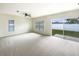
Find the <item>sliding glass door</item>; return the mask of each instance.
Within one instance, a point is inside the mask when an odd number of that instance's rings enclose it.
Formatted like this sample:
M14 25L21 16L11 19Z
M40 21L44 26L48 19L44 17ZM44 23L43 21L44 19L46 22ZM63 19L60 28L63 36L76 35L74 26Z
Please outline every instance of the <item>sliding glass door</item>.
M64 25L64 36L77 37L79 37L79 22L78 18L69 18L65 20L67 21Z
M79 19L77 18L59 18L55 19L52 19L52 35L62 37L62 38L67 37L78 37L79 39Z
M65 19L67 18L56 18L58 19L53 19L52 22L52 35L57 36L63 37L64 35L64 23L67 21Z

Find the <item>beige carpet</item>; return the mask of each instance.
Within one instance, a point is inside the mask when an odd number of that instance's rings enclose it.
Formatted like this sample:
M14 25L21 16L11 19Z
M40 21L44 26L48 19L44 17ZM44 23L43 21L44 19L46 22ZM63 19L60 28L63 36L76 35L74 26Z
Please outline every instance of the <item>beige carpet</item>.
M58 38L59 37L49 36L44 36L34 33L27 33L29 34L25 34L13 36L9 37L3 38L0 39L0 55L5 56L52 56L56 55L54 56L59 55L57 56L63 55L61 56L66 55L79 55L79 42L72 41L64 39Z

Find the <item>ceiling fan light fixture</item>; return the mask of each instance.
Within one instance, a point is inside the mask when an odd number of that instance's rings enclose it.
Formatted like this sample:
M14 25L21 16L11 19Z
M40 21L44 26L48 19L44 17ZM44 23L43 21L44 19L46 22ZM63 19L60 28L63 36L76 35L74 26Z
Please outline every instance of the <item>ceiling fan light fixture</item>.
M20 14L22 14L26 17L27 16L31 17L31 14L29 14L24 12L20 12L19 10L15 11Z

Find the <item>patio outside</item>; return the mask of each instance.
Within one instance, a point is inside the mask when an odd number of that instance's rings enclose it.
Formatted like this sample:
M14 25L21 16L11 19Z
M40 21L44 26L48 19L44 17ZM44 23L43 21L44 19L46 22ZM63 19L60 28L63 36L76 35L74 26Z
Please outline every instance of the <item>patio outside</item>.
M52 22L52 35L60 34L61 35L73 37L79 38L79 18L59 18L57 19L53 19Z

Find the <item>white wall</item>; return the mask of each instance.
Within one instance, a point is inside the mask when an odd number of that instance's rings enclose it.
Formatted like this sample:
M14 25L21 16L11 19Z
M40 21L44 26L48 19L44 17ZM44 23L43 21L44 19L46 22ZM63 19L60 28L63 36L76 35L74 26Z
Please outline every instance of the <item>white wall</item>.
M74 9L76 10L72 10L64 12L59 13L46 16L47 17L49 17L51 19L60 18L65 17L70 18L74 18L79 17L79 9Z
M52 20L56 18L60 18L64 17L73 18L79 17L79 9L75 9L77 10L73 10L65 12L54 14L43 16L35 18L33 18L33 22L32 27L33 25L33 31L35 31L35 32L47 35L52 35L52 28L53 24L52 26ZM36 31L35 22L37 21L41 21L39 20L44 20L45 24L44 23L45 28L44 26L44 32ZM52 11L53 11L53 10L52 9Z
M13 15L4 14L0 14L0 37L12 35L16 34L25 33L29 32L31 29L31 18L30 20L27 18ZM15 23L15 31L13 32L8 32L8 21L10 18L14 19Z

